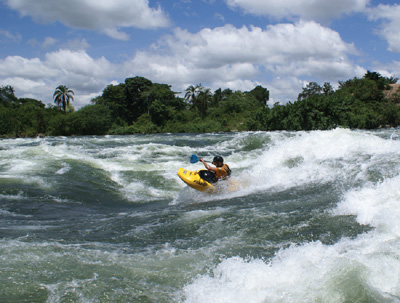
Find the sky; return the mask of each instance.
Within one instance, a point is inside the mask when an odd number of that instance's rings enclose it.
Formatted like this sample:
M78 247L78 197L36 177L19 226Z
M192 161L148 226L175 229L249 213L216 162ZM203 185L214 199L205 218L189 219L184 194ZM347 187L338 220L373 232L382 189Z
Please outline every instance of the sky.
M383 76L400 78L400 1L376 0L168 0L160 1L130 0L0 0L0 86L13 86L17 98L25 97L37 99L46 104L53 104L53 93L58 85L65 85L75 92L73 105L77 109L89 104L94 97L100 96L107 85L123 83L129 77L142 76L156 83L171 84L171 89L183 96L188 86L199 84L214 91L219 88L245 91L249 91L259 85L270 90L270 104L294 102L301 91L309 82L316 82L321 85L328 81L334 88L341 81L362 77L368 70L378 72Z

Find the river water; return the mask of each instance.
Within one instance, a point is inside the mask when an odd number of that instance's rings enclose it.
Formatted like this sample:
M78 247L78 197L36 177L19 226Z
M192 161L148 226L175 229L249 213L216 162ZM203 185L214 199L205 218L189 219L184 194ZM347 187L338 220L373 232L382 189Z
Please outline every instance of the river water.
M93 137L57 137L26 139L2 139L0 143L0 302L240 302L400 302L400 133L396 130L359 131L336 129L329 131L297 132L256 132L197 134L171 134ZM201 163L189 164L191 153L210 160L216 154L222 155L233 171L232 179L241 184L236 190L210 194L195 191L184 184L176 174L180 167L194 170L203 168Z

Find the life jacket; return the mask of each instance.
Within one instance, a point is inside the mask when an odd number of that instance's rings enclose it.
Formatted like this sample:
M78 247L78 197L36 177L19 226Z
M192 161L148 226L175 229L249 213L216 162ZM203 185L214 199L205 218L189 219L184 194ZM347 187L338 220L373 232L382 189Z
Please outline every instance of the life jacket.
M231 172L231 171L228 165L227 164L223 164L221 167L217 167L216 174L216 178L220 179L224 179L229 176L230 176Z

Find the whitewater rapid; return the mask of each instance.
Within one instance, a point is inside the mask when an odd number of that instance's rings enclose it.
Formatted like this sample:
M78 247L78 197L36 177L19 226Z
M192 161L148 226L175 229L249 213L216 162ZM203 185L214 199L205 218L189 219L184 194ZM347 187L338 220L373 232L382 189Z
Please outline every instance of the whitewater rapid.
M398 129L385 129L372 131L339 129L328 131L292 132L256 132L197 134L175 134L87 137L59 137L20 139L4 139L0 141L0 280L4 282L0 294L8 302L202 302L400 302L400 296L400 134ZM233 171L233 178L242 185L238 190L211 194L198 192L186 186L175 173L182 167L193 170L203 168L201 163L191 164L189 160L191 153L210 160L216 154L222 155Z

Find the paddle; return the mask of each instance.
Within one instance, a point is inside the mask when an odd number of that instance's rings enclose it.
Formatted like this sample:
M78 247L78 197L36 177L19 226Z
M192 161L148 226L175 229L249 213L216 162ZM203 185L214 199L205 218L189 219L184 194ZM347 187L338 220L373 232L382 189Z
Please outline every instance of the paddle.
M197 155L193 154L192 154L190 158L190 163L195 164L193 163L197 163L200 159ZM209 161L204 161L207 162Z

